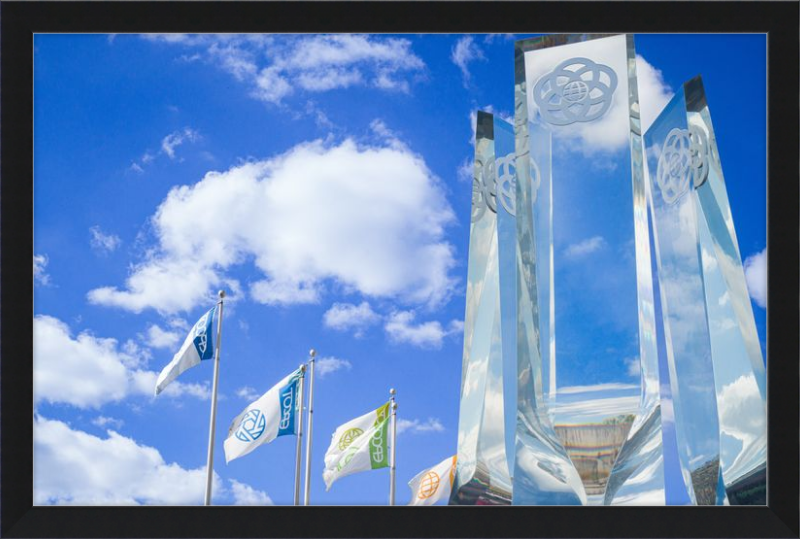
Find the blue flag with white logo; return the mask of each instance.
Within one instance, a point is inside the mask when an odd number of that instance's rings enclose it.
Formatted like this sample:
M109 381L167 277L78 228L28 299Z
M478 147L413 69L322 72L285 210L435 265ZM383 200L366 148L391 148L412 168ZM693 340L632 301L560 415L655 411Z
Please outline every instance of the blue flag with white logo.
M211 359L214 355L213 328L214 315L216 310L216 305L200 318L190 331L180 349L174 356L170 363L162 370L157 379L155 390L155 396L160 393L179 375L189 368L198 364L203 360Z
M229 429L227 438L224 443L224 449L227 463L236 458L246 455L262 444L271 442L279 436L297 434L297 426L300 410L302 370L298 369L286 377L271 388L262 396L250 405L234 419Z

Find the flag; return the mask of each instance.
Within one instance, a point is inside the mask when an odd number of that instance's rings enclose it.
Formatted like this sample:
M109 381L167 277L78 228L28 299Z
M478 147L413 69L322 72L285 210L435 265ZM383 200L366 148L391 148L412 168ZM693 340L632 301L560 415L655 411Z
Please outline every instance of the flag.
M377 409L344 424L337 428L333 434L331 443L325 455L325 468L323 475L327 491L337 479L357 472L388 467L391 448L391 441L389 435L389 413L390 401Z
M224 443L224 450L227 463L249 453L262 444L271 442L279 436L297 434L298 419L301 412L299 394L302 373L301 369L297 369L279 382L249 406L233 420Z
M408 484L412 492L412 499L408 505L432 505L441 500L449 500L450 495L455 476L456 464L456 456L452 456L433 467L423 471L410 480Z
M203 360L211 359L214 354L214 350L212 325L216 306L201 317L188 334L181 348L174 356L170 363L162 370L157 379L155 390L156 396L164 390L166 386L186 370L198 364Z

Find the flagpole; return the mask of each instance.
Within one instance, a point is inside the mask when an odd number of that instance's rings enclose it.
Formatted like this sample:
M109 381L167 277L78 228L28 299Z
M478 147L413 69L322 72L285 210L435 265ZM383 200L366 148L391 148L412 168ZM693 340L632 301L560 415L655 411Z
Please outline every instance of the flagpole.
M214 366L212 389L211 409L209 431L209 437L207 459L207 478L204 505L209 506L211 503L211 497L213 473L213 466L214 444L216 412L220 353L221 339L221 328L225 290L220 290L218 294L220 299L217 305L219 306Z
M309 505L310 489L310 468L313 420L313 393L314 371L316 351L312 348L309 353L309 389L308 412L308 422L306 448L305 473L304 506Z
M396 472L396 416L397 404L395 400L396 389L390 389L391 400L391 434L392 438L391 442L390 465L390 492L389 505L395 505L395 494Z
M303 412L305 393L305 365L300 366L301 375L300 380L299 413L297 429L296 456L295 482L294 493L294 506L299 505L300 495L301 462L302 458L303 417Z

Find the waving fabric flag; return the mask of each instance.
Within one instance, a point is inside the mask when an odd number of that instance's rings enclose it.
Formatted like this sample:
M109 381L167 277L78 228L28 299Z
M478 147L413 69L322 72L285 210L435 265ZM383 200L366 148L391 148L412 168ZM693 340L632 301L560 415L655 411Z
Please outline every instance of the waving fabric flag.
M377 409L344 424L337 428L333 434L331 444L325 455L325 468L323 476L328 491L335 480L342 477L367 470L389 467L390 463L391 442L389 434L390 416L390 401Z
M250 405L234 419L229 429L227 438L224 443L226 463L249 453L262 444L271 442L279 436L296 434L300 409L300 381L303 375L302 370L298 369L286 377L270 389L262 396Z
M456 456L452 456L431 468L423 471L410 480L408 484L412 492L412 499L408 505L432 505L441 500L449 501L450 496L455 474Z
M169 383L186 370L198 364L203 360L212 359L214 355L213 323L216 306L201 317L188 334L182 346L167 366L162 370L157 379L155 390L155 395L161 393Z

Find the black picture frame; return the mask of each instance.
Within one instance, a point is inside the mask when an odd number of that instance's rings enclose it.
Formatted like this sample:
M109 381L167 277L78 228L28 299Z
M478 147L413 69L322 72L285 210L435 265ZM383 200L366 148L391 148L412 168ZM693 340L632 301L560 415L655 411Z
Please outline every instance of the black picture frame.
M795 2L450 2L297 2L2 2L0 9L1 124L0 129L0 361L0 537L620 537L798 537L800 530L799 360L798 274L798 161L798 126L799 4ZM33 34L44 32L400 32L407 33L560 32L768 33L768 328L768 505L764 507L427 507L34 507L32 473L33 401L32 382L33 258Z

